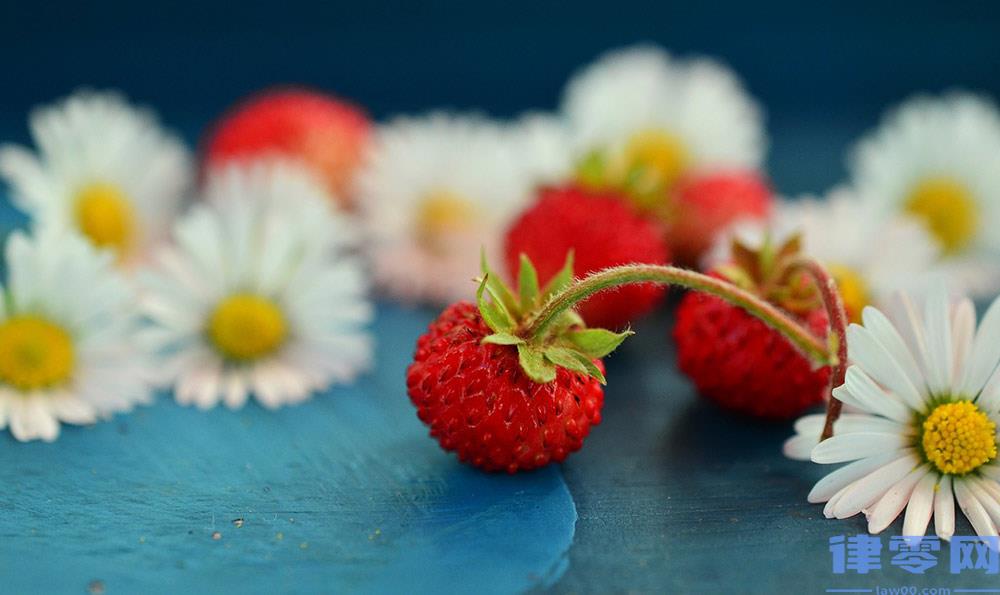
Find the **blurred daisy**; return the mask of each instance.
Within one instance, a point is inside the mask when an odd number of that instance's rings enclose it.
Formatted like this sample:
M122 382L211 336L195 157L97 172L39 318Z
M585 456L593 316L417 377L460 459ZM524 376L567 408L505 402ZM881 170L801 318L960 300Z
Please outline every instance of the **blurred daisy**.
M609 52L574 77L568 84L562 107L574 136L573 142L579 180L592 187L613 187L627 192L641 207L658 208L677 181L687 174L732 169L755 169L761 165L766 146L760 109L731 70L716 62L706 59L678 60L657 47L639 46Z
M948 540L955 532L955 501L980 536L996 536L1000 518L1000 464L997 459L1000 405L1000 299L992 303L977 332L974 307L967 298L950 305L943 284L930 293L922 312L905 293L895 302L892 320L870 306L863 311L864 326L852 325L847 332L851 365L844 385L834 390L834 396L861 413L846 415L836 423L834 437L815 445L822 429L822 416L808 416L796 424L797 435L786 443L785 454L798 459L809 453L814 462L825 464L850 463L820 480L807 497L811 503L826 502L824 515L843 519L864 511L872 534L886 529L904 509L903 536L923 536L933 515L937 535Z
M558 185L564 182L573 174L573 162L568 128L561 118L539 112L533 112L523 115L507 127L511 135L515 153L533 186L545 186Z
M376 281L389 293L402 299L445 303L470 296L471 279L478 274L480 248L485 248L488 254L499 254L502 234L544 176L524 153L526 145L543 146L544 129L526 133L472 116L453 116L439 113L420 118L401 118L379 128L368 160L358 178L357 200L365 223Z
M119 94L80 91L54 106L35 109L30 118L31 133L38 149L38 154L17 146L0 147L0 175L10 184L15 204L36 218L39 224L63 230L76 230L96 246L114 251L121 263L132 264L148 256L151 248L164 238L189 186L192 174L189 154L179 139L161 129L155 116L149 111L131 106Z
M849 163L856 189L861 197L885 210L909 214L922 222L938 241L946 258L962 277L964 287L980 295L989 294L1000 288L1000 236L993 232L1000 224L1000 116L995 105L983 97L957 93L938 98L920 97L910 100L888 114L879 129L859 142L850 155Z
M299 402L337 382L348 382L370 364L372 345L364 328L374 313L365 296L366 283L358 260L350 254L355 235L347 216L336 214L321 182L301 167L290 163L258 162L252 164L223 166L210 172L204 194L207 201L196 206L174 226L175 246L165 247L158 255L159 270L144 277L143 309L155 325L145 334L151 346L164 357L164 380L174 383L176 401L208 409L221 401L231 408L242 407L251 393L267 408Z
M135 405L151 400L149 357L137 342L140 319L131 286L114 268L110 254L99 253L80 238L47 232L31 237L15 231L6 242L7 284L0 307L0 428L9 427L15 439L54 441L59 435L60 423L89 424L114 413L128 411Z
M728 261L733 240L737 240L745 245L755 247L767 241L778 247L797 233L801 237L803 253L816 259L826 267L835 278L850 320L860 322L862 309L869 305L883 305L896 290L925 288L938 255L936 242L919 222L900 216L883 216L869 204L860 201L846 190L836 189L824 201L809 197L779 203L769 222L747 221L736 224L720 237L708 257L708 266Z

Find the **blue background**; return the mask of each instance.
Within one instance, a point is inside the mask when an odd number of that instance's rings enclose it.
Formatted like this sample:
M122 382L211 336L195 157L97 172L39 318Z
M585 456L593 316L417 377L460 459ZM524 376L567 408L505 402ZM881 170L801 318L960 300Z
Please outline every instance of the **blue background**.
M864 532L863 520L828 521L803 498L823 470L781 458L779 446L792 430L786 425L764 426L731 417L700 401L674 367L668 334L669 310L640 323L637 337L610 359L605 421L565 466L513 478L486 476L460 466L427 439L404 395L403 372L414 340L434 312L381 305L378 315L379 369L360 384L272 414L253 405L236 414L220 409L205 415L167 401L90 429L69 429L55 445L21 445L0 435L0 578L0 592L81 592L95 579L113 592L317 591L487 588L500 592L549 587L558 592L602 592L613 588L679 592L820 592L829 587L919 586L993 587L997 577L950 576L944 568L920 579L890 568L867 577L833 577L826 542L831 535ZM842 151L877 120L883 109L916 91L958 86L1000 95L1000 14L993 3L694 3L589 2L480 5L435 2L404 4L261 2L157 5L137 2L81 3L4 3L0 9L0 140L28 142L24 118L30 106L63 96L77 86L114 87L155 108L193 143L211 118L244 94L274 83L305 83L333 91L366 106L375 118L445 106L510 116L529 108L553 109L566 77L607 48L653 40L677 52L715 55L734 67L767 110L772 143L768 167L781 191L822 191L843 177ZM7 212L5 230L19 221Z

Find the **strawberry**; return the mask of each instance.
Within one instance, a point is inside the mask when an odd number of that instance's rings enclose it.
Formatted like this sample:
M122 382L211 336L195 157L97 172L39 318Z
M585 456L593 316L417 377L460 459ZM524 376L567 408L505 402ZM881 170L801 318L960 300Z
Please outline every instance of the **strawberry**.
M430 433L445 450L456 452L460 460L485 470L513 473L563 461L569 454L579 449L592 426L600 423L603 400L603 365L599 359L615 348L629 333L614 333L601 329L586 329L572 309L564 312L542 337L522 338L515 333L537 308L573 280L570 265L565 266L543 291L538 290L537 275L527 258L522 260L518 298L484 267L485 276L478 293L478 306L467 302L456 303L447 308L418 340L413 361L407 372L407 391L420 419L430 427ZM487 302L484 291L494 298Z
M701 395L727 409L759 418L786 419L798 416L806 409L822 402L829 392L830 367L816 368L779 333L739 308L710 295L690 293L683 298L677 312L673 335L677 345L679 367L695 384ZM725 278L786 310L819 337L826 335L827 316L813 287L803 277L787 281L777 278L781 270L775 265L798 251L798 239L794 238L775 250L766 242L762 250L754 251L738 244L733 245L734 262L711 272L713 276Z
M689 177L679 182L674 192L674 204L667 228L667 238L678 262L694 267L720 232L735 221L746 218L763 219L769 215L773 202L772 192L767 182L760 173L748 171L729 171Z
M540 189L537 202L521 214L506 234L505 253L507 269L511 276L515 274L522 254L527 255L537 268L540 279L546 281L559 272L567 255L572 252L576 270L589 273L612 266L633 263L666 264L669 259L669 251L657 224L643 218L613 190L593 191L570 185L562 187ZM589 326L620 328L649 311L662 299L666 288L651 284L626 286L616 291L596 295L579 304L577 309Z
M323 93L302 89L291 88L266 90L241 102L215 123L204 141L205 163L210 167L230 159L270 155L277 155L303 160L326 180L334 197L342 204L347 205L349 200L349 184L354 171L361 161L371 130L371 124L365 113L358 107Z

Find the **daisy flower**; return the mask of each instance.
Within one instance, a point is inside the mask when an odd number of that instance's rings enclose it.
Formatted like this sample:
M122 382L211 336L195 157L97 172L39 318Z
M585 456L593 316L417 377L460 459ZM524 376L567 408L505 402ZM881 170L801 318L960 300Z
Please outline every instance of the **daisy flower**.
M816 259L826 267L836 280L850 321L860 322L862 310L869 305L883 306L897 290L926 287L939 252L935 241L920 223L899 215L883 216L869 204L859 200L847 189L834 189L825 201L808 196L792 201L781 201L768 221L750 220L737 223L719 237L706 259L708 268L730 260L730 251L734 240L748 246L760 246L766 241L778 247L797 233L801 239L803 253Z
M391 295L409 301L449 302L468 297L472 278L478 275L480 248L485 248L488 254L499 254L504 229L531 195L537 182L543 181L545 174L526 153L543 150L552 140L543 140L553 128L545 124L530 131L518 130L474 116L456 116L438 113L419 118L400 118L380 128L357 182L358 202L367 233L369 251L377 283Z
M208 409L221 401L230 408L242 407L252 393L262 405L272 408L301 401L337 382L348 382L369 365L373 348L364 326L372 319L373 309L366 297L366 282L358 260L351 253L355 236L350 219L335 212L321 181L298 164L270 161L220 166L209 173L203 201L177 222L173 235L177 245L164 247L158 254L158 269L140 278L144 286L143 309L154 325L144 337L163 358L163 380L174 384L176 401Z
M37 154L21 147L8 145L0 148L0 176L11 186L14 204L33 216L40 225L79 232L96 246L114 251L122 264L141 262L156 244L164 238L190 184L192 173L190 156L179 139L161 129L153 112L131 106L117 93L81 91L55 105L36 109L30 116L30 129L38 150Z
M807 416L796 424L797 436L786 442L785 453L794 459L809 455L814 462L825 464L849 463L819 481L807 497L811 503L826 502L824 515L844 519L864 511L872 534L886 529L905 509L903 536L923 536L933 516L937 535L948 540L955 532L955 500L979 536L996 536L1000 520L1000 464L997 459L1000 408L1000 298L991 305L977 331L973 303L966 298L950 304L943 283L930 292L922 310L905 293L899 296L889 317L871 306L863 311L864 326L852 324L848 330L848 343L851 362L845 384L835 389L833 395L858 413L845 415L836 423L834 436L816 445L823 425L823 416Z
M150 359L138 343L138 332L141 322L131 285L114 269L111 254L100 253L80 238L44 231L32 238L16 230L6 241L7 286L2 290L6 299L0 302L0 429L7 427L18 441L57 439L61 423L88 424L151 400Z
M887 211L907 214L922 222L937 240L949 265L961 275L964 288L979 295L989 295L1000 287L1000 268L996 260L1000 254L1000 236L993 232L1000 223L1000 116L995 105L987 99L967 94L955 93L938 98L916 97L890 112L877 130L859 142L850 153L849 165L856 190L862 198Z
M573 143L579 181L593 187L613 187L624 191L643 208L658 207L681 178L692 173L730 169L757 169L761 164L766 148L761 111L731 70L710 59L676 59L657 47L639 46L609 52L578 74L568 83L563 102L563 111L573 132Z

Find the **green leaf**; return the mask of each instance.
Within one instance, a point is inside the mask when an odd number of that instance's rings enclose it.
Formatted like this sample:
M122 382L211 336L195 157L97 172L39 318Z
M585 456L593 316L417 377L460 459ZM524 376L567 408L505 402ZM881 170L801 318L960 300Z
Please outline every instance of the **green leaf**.
M524 339L521 338L509 333L499 332L486 336L480 342L484 344L509 345L515 345L525 343Z
M563 268L554 276L548 282L542 293L543 301L566 288L571 284L574 278L573 268L574 266L574 251L571 249L566 252L566 259Z
M520 253L519 282L520 303L522 311L529 311L536 305L536 301L539 291L537 272L530 259L524 253Z
M495 302L501 305L512 318L521 315L521 310L513 294L502 280L500 275L496 274L490 269L486 256L485 248L481 248L481 261L480 263L483 276L488 281L486 289L493 298Z
M556 376L556 367L544 357L543 353L533 348L526 344L518 344L519 361L522 368L527 375L534 381L538 383L547 383L553 381Z
M507 333L514 329L515 324L508 313L494 303L488 301L485 297L485 292L490 276L487 274L481 281L477 293L477 305L484 320L489 328L498 333Z
M592 358L602 358L613 351L628 337L634 334L630 329L619 333L597 328L569 332L566 336L569 342L579 351Z

